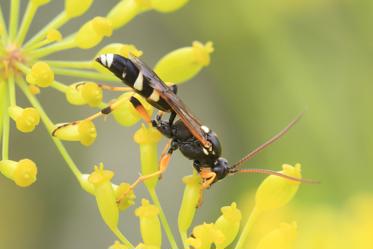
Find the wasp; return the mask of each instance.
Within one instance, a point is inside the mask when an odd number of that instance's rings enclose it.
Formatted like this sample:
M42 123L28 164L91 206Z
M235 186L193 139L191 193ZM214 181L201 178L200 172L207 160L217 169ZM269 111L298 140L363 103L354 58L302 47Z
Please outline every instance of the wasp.
M237 173L260 173L264 174L275 175L296 181L307 182L312 180L299 179L291 177L272 170L264 169L240 169L241 165L252 158L258 153L284 135L301 118L302 114L299 115L293 120L282 130L263 144L245 156L235 164L230 165L226 159L221 157L222 149L218 136L207 126L201 123L192 113L177 95L177 87L174 85L169 86L159 78L155 72L151 69L140 59L131 55L127 58L117 54L103 54L96 58L96 61L113 73L117 77L135 92L142 96L153 106L159 110L155 118L152 121L139 100L132 96L130 100L132 104L145 120L153 126L169 140L161 156L159 170L151 174L140 176L131 186L132 190L141 182L152 177L159 177L164 173L168 166L171 156L175 150L179 150L187 158L193 161L193 166L197 171L202 179L201 190L201 197L203 191L215 183L229 175L233 175ZM102 115L108 114L115 109L118 103L114 103L87 119L92 119ZM163 119L164 113L170 113L168 120Z

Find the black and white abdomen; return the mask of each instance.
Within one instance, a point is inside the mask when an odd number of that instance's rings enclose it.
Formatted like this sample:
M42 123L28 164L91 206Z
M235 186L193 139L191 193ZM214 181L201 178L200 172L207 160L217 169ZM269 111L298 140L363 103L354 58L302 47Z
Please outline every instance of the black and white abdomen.
M132 61L122 56L115 54L104 54L100 56L95 60L98 62L109 70L117 77L122 80L125 84L134 89L135 92L147 99L148 102L156 108L163 111L169 111L172 109L168 104L160 95L156 90L151 87L148 80L144 77L142 72L136 67Z

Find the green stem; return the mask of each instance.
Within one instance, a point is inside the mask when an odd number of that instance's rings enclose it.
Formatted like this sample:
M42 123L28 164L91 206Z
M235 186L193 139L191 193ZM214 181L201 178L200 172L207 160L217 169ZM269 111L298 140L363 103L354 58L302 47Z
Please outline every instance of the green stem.
M254 208L247 221L242 231L238 241L235 247L235 249L244 249L245 243L257 219L261 213L260 210L254 207Z
M20 45L22 44L26 36L32 21L35 14L38 8L37 7L32 1L29 1L24 17L21 24L19 32L17 37L16 42Z
M6 101L6 97L5 93L6 89L6 82L4 81L0 81L0 99L1 99L0 103L0 139L2 138L3 130L3 118L1 118L2 117L3 117L5 111Z
M177 242L176 244L175 238L171 230L166 217L164 213L159 200L156 192L154 188L147 188L151 198L154 204L159 208L160 212L160 220L165 231L167 237L169 241L170 245L172 249L178 249Z
M68 90L68 86L65 85L59 82L55 81L51 84L51 88L52 87L57 90L63 93L64 93Z
M9 20L9 39L12 40L13 40L16 34L18 26L18 21L20 4L20 0L11 0L11 6Z
M51 133L54 129L54 125L45 112L39 102L35 96L31 94L26 84L22 78L21 80L17 81L18 85L35 109L36 108L39 112L42 120L47 129L48 133L52 139L60 153L66 162L68 166L75 176L80 184L82 185L82 174L73 160L60 140L52 136Z
M9 100L10 106L16 106L16 98L15 83L15 79L13 74L11 74L9 78L8 84L9 86Z
M112 230L112 231L122 243L126 246L130 248L135 248L128 240L121 232L118 228L114 230Z
M67 68L84 69L93 69L91 61L50 61L46 60L45 62L49 65L53 67L63 68Z
M40 41L44 39L46 35L49 31L51 29L57 29L63 25L68 21L71 19L66 15L66 14L64 11L57 16L46 26L34 36L31 40L26 43L24 47L27 48Z
M5 22L4 15L3 17L3 12L0 4L0 27L2 34L2 39L4 43L7 39L8 34L7 33L7 28Z
M96 80L111 81L118 82L120 81L116 78L114 76L90 71L77 70L67 69L56 68L52 68L55 74L59 75L76 77L80 78L84 78Z
M2 100L4 105L3 108L4 112L3 113L2 119L3 117L3 128L2 149L2 160L8 160L9 158L9 142L10 124L9 115L7 110L9 106L9 102L6 91L7 91L7 87L6 84L7 84L6 82L4 87L3 87L5 92L3 100Z
M74 37L69 37L62 41L54 44L37 50L31 54L32 58L34 59L38 59L49 55L55 53L65 50L70 49L76 46L75 43Z
M186 241L187 239L187 233L182 231L179 231L180 237L181 237L184 249L188 249L189 247L189 246Z

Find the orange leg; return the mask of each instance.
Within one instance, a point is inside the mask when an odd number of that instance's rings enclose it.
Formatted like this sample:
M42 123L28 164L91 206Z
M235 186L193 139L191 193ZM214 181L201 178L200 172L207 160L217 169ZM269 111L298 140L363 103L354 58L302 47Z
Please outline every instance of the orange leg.
M112 91L125 92L129 91L133 91L134 90L130 87L115 87L110 85L102 84L97 84L98 86L104 90ZM88 83L83 81L81 82L76 85L76 89L77 89L83 85Z
M204 190L209 188L212 184L214 181L216 177L216 173L211 171L211 168L201 168L201 172L199 173L202 179L202 184L200 190L200 195L198 203L198 207L200 207L202 205L203 193Z

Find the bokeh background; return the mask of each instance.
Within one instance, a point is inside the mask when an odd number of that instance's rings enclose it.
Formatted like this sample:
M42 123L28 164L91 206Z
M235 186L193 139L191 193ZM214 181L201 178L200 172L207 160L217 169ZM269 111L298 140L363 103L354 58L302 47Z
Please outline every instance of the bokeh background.
M366 214L371 213L372 176L373 120L372 109L373 45L373 2L368 0L236 0L230 1L214 0L192 1L179 11L164 15L156 12L145 13L117 32L105 42L132 43L144 51L143 59L152 65L166 53L177 48L190 45L194 40L214 42L215 51L210 65L195 78L179 88L180 96L201 120L220 135L224 156L233 163L284 127L299 112L306 110L304 118L288 135L246 164L247 167L259 167L278 170L283 163L301 163L304 177L321 180L321 185L302 185L290 209L270 221L297 221L300 241L297 248L341 248L330 242L340 226L341 219L351 220L346 227L369 231L373 222L366 228L356 221L355 211L363 207ZM25 135L15 131L13 126L11 137L11 157L18 159L29 157L39 164L38 182L30 188L20 189L4 177L0 177L0 249L86 248L106 248L115 239L100 218L93 198L82 191L43 128L39 127L36 132ZM110 118L97 121L98 139L93 146L86 148L75 143L67 144L68 150L83 171L90 172L93 165L102 162L116 173L115 180L134 181L139 171L138 148L131 136L138 126L130 128L121 127ZM225 179L206 192L203 206L198 211L195 224L214 221L220 213L219 207L236 201L246 217L252 208L253 193L264 177L255 175L239 175ZM176 152L169 169L159 184L158 191L165 210L175 231L177 227L177 214L183 190L182 177L191 173L191 163ZM63 95L47 89L39 98L52 119L56 122L81 119L94 111L84 107L73 107L67 104ZM86 16L63 27L62 32L66 35L78 29L82 23L96 15L105 15L117 0L97 0ZM32 25L32 33L37 31L62 10L64 2L56 0L40 10ZM122 215L121 228L134 242L139 241L138 224L133 208ZM93 58L98 48L90 51L72 50L57 55L52 58L84 59ZM320 236L319 246L305 245L303 241L313 241ZM9 0L0 0L2 10L9 10ZM72 83L77 79L60 77L59 82ZM139 187L138 196L147 196L144 187ZM18 102L26 105L26 101L19 95ZM322 233L329 231L328 239L323 239Z

